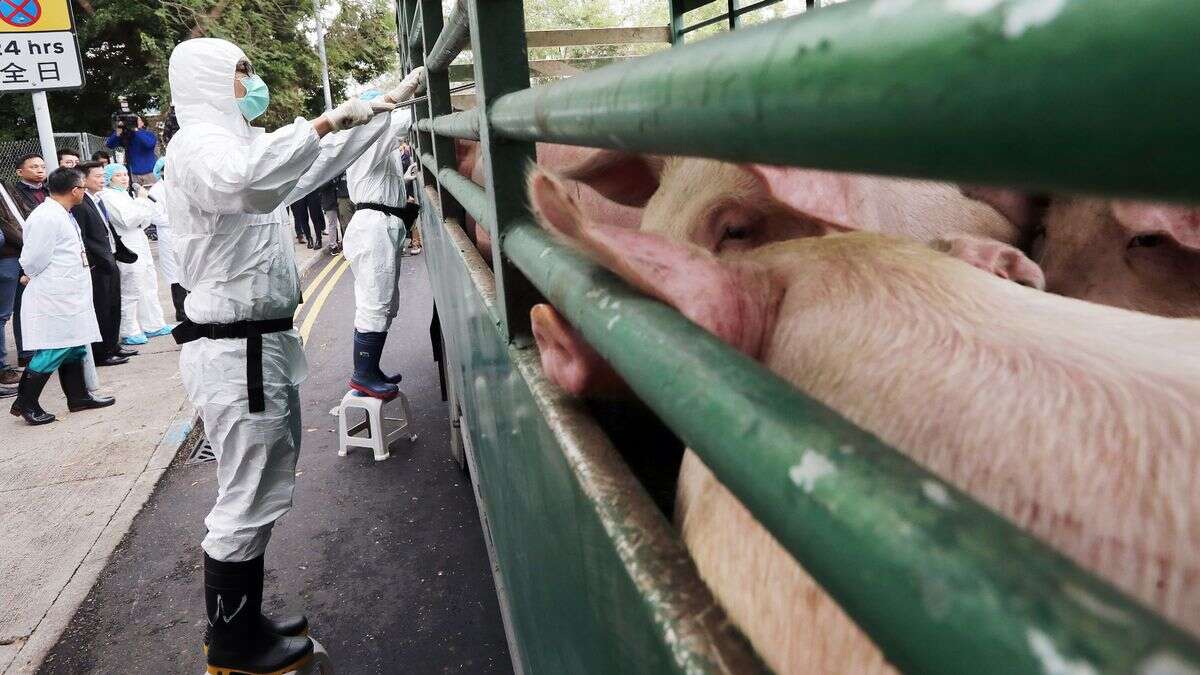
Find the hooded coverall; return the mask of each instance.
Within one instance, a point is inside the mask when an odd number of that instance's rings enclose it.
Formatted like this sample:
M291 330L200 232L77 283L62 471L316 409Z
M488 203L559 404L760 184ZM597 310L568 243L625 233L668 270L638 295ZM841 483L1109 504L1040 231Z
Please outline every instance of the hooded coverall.
M289 324L301 297L286 206L336 176L378 139L389 124L384 114L361 126L320 138L310 122L300 119L271 133L249 126L235 102L233 87L235 65L246 56L239 47L223 40L197 37L175 48L169 66L172 99L180 126L166 153L172 180L166 203L178 258L180 282L190 291L185 304L187 319L198 324L230 324L276 320ZM199 339L183 344L180 359L181 377L190 400L198 407L217 460L218 497L205 522L208 532L201 546L213 560L241 562L263 555L274 522L291 507L301 432L298 388L307 376L307 362L296 330L288 329L261 334L261 411L256 413L248 366L257 365L253 339Z

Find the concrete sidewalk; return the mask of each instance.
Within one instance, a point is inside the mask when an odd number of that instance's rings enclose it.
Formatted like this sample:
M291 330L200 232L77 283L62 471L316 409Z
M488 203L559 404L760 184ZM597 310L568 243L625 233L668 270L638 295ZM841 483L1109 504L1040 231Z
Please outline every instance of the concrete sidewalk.
M114 407L69 414L56 381L48 384L41 401L44 408L60 417L56 423L32 428L6 414L0 416L0 547L0 674L33 672L61 634L193 426L194 413L187 402L178 376L178 347L168 335L137 348L140 353L124 365L98 369L103 394L117 397ZM301 272L326 257L298 245L295 252ZM168 285L160 278L160 301L168 320L174 319ZM5 414L12 399L0 399ZM9 352L15 360L15 348L9 336Z

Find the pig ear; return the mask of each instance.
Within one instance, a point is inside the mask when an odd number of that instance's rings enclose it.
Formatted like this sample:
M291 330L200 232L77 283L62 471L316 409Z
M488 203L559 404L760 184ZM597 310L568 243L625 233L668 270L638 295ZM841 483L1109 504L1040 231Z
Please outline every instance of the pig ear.
M1200 250L1200 207L1177 206L1159 203L1124 201L1113 202L1113 212L1118 221L1139 236L1154 235L1168 236L1184 248Z
M1025 231L1039 223L1045 208L1046 198L1035 194L1013 189L973 185L959 185L961 192L967 197L989 205L1019 229Z
M687 242L669 240L655 234L585 220L569 193L558 180L539 170L531 174L529 190L532 204L543 225L595 257L598 262L644 293L671 305L694 322L745 353L757 357L772 319L775 306L781 290L768 271L745 262L719 261L711 254Z
M994 240L965 236L934 240L930 243L931 247L946 253L990 274L1040 290L1045 290L1045 277L1041 268L1018 249L1005 243Z
M560 168L558 172L562 177L582 182L612 201L628 206L643 207L658 189L662 165L661 160L642 155L611 150L594 150L568 166Z
M627 391L619 376L599 354L550 305L538 304L531 309L532 331L538 347L543 369L549 379L568 392L577 396L614 395Z
M763 182L771 196L792 210L806 223L815 227L816 231L807 233L802 236L817 236L839 232L853 231L855 228L847 209L845 188L838 175L830 172L790 167L756 164L742 164L741 167L757 177Z

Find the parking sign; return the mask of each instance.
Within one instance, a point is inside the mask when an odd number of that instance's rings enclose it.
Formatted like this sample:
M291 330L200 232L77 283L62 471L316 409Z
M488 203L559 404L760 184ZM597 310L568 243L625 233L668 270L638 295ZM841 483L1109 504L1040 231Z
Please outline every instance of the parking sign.
M84 74L69 0L0 0L0 93L67 89L83 87Z

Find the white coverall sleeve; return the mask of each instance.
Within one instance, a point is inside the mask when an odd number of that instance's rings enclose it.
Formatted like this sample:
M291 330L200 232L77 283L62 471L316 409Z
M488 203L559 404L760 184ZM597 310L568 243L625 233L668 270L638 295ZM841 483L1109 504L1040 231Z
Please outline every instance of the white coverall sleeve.
M122 232L128 232L145 229L150 224L150 210L146 205L123 194L106 192L102 197L108 210L111 223Z
M23 231L24 237L23 247L19 259L23 272L30 277L35 277L42 273L49 265L53 254L56 240L59 234L60 224L53 219L37 217L27 220Z
M297 183L321 153L320 139L309 121L298 118L292 124L254 138L248 143L213 124L196 125L195 131L185 136L177 136L174 142L179 142L181 147L173 149L171 166L176 185L185 186L190 202L203 211L217 214L270 213L282 205Z
M319 156L303 175L282 204L289 205L312 192L344 172L357 159L365 152L378 145L381 138L390 128L390 115L380 114L366 124L355 128L327 135L321 139Z

